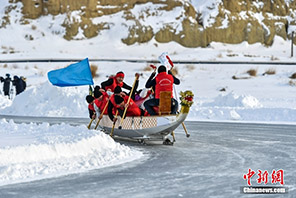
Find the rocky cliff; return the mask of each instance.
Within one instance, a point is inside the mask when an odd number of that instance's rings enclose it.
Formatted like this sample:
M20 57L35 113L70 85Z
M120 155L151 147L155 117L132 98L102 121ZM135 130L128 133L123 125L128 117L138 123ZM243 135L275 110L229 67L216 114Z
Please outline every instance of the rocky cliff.
M65 17L61 25L65 30L61 36L68 40L75 39L80 30L85 37L84 39L95 37L99 35L101 31L112 31L115 26L111 19L115 16L119 16L121 26L126 27L127 35L123 38L121 38L122 42L128 45L132 45L136 43L146 43L154 38L158 43L176 42L186 47L207 47L212 41L233 44L240 43L246 41L251 44L256 43L261 43L268 46L272 45L274 37L277 35L285 39L291 38L288 29L290 25L296 25L295 17L296 13L296 1L282 0L217 0L200 8L193 5L190 0L80 0L10 0L10 6L6 7L5 15L2 18L2 28L9 24L9 14L14 7L21 4L21 11L24 17L20 20L24 25L43 16L53 16L64 15ZM156 26L152 23L147 21L159 21ZM167 15L171 15L170 19L166 19Z

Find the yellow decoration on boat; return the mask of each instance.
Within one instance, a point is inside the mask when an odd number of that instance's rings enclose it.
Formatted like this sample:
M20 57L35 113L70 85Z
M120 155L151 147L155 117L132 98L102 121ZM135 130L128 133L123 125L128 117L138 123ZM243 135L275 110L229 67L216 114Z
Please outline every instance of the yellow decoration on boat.
M181 108L180 112L184 114L185 113L189 113L190 107L191 107L193 103L193 99L194 95L191 91L188 90L184 92L181 91L180 94Z
M180 95L181 106L191 107L193 103L193 99L194 95L192 92L193 91L186 90L188 91L182 92L181 90Z

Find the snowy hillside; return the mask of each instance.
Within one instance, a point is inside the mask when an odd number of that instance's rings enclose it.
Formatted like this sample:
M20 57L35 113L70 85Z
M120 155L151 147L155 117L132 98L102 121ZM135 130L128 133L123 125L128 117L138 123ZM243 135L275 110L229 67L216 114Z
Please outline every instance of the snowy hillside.
M279 37L288 43L291 36L290 26L295 24L294 1L277 1L275 6L271 6L269 1L244 1L245 3L235 2L229 3L220 0L184 1L150 2L139 4L126 1L130 9L126 10L123 5L94 5L93 11L85 5L83 1L72 1L68 2L60 1L54 1L49 4L45 2L41 5L32 1L25 1L10 4L8 0L3 0L0 4L0 30L1 41L0 56L6 59L17 58L46 58L71 57L108 58L116 57L131 58L156 58L161 52L166 51L178 55L177 59L209 60L209 57L193 57L192 53L198 53L201 49L195 47L202 46L207 48L202 50L212 51L216 47L215 42L221 42L238 44L244 42L252 44L257 43L253 46L245 45L249 48L246 53L239 48L235 50L224 48L226 54L232 57L242 59L260 59L260 55L269 60L289 56L289 46L283 46L275 52L269 48L274 48L274 38ZM263 44L270 47L259 54L252 52ZM220 53L214 52L210 58L215 60ZM67 9L59 8L58 2L62 8L66 2L70 4ZM185 48L180 46L189 46L195 48ZM87 13L94 17L86 17ZM250 6L252 11L245 9ZM56 10L52 4L57 5ZM80 5L81 9L74 7ZM274 7L282 8L273 10ZM13 43L10 36L13 35Z

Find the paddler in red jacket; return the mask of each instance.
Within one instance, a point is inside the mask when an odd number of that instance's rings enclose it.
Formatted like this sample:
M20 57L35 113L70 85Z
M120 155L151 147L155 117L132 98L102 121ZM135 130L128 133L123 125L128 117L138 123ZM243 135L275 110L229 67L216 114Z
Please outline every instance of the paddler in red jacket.
M91 119L95 119L96 117L96 112L94 106L94 97L90 95L87 95L86 98L87 103L89 104L88 106L89 116Z
M94 99L95 109L97 108L97 112L98 110L100 114L102 114L107 115L108 113L107 108L104 107L108 104L109 98L108 94L104 91L100 91L96 90L98 91L94 92L94 96L95 100Z
M102 89L105 89L103 90L114 92L115 87L119 86L120 87L131 91L132 87L123 82L125 76L123 72L121 71L119 72L117 72L117 74L115 76L111 77L106 81L102 82L101 85ZM138 84L139 83L138 78L135 84L134 91L135 92L137 90ZM139 74L136 74L137 78L139 77Z
M122 90L120 86L117 86L114 90L114 94L110 96L108 107L108 115L110 119L111 119L114 123L116 118L114 118L114 116L116 113L117 107L118 107L115 101L115 95L126 96L126 94L122 92Z
M123 116L124 107L122 112L122 105L119 104L122 102L120 98L124 99L124 103L126 104L128 100L129 96L124 93L119 86L114 89L114 94L110 97L109 101L108 110L108 115L110 119L114 122L116 118L114 118L114 114L115 116L117 109L119 113L119 115ZM130 107L127 110L127 116L135 116L148 115L147 112L144 111L139 108L132 98L131 97L129 104ZM117 97L117 102L116 100Z
M142 115L142 111L141 110L132 99L130 99L128 104L127 104L129 96L124 96L124 98L119 95L115 95L114 98L116 105L116 107L120 116L122 117L125 109L127 106L126 116L140 116Z
M172 100L171 101L171 114L176 114L178 108L178 104L176 100L176 99L173 98L173 84L179 85L180 84L180 80L174 76L173 75L169 69L168 74L166 71L166 67L162 65L158 67L158 73L156 77L153 79L155 73L152 73L152 74L146 83L145 87L148 88L155 86L155 98L147 100L144 104L145 109L147 110L150 115L157 115L157 113L153 110L153 106L159 106L159 102L160 94L161 91L169 91L172 93L171 96Z

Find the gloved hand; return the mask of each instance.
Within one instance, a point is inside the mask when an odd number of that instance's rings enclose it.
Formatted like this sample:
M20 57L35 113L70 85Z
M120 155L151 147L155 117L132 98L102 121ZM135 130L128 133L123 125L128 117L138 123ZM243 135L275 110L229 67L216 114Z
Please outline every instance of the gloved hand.
M114 93L108 90L106 93L108 94L108 96L114 95L112 94Z

